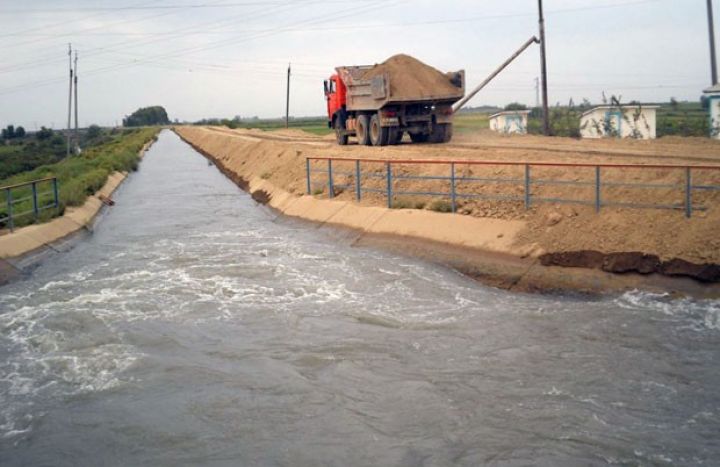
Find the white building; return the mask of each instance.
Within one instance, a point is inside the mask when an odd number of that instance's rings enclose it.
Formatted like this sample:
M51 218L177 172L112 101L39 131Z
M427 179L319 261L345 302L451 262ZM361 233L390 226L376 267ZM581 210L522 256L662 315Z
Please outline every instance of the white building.
M704 90L704 94L709 98L710 128L710 136L716 139L720 139L720 84L716 84L709 89Z
M607 105L599 106L589 110L582 114L580 122L580 133L583 138L598 138L609 137L643 139L656 139L656 112L659 106L637 104L639 105Z
M490 129L497 132L508 134L514 133L521 134L526 134L527 130L529 110L520 110L516 111L503 111L490 116L489 121Z

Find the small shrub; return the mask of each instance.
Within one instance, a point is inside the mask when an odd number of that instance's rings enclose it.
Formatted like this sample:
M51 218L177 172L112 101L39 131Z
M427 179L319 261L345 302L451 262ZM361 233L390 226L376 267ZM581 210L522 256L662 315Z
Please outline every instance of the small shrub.
M268 172L265 172L261 174L260 178L264 180L268 180L271 176L272 174Z
M445 200L435 200L429 205L428 209L438 212L447 213L452 212L452 207L451 203Z
M322 188L317 188L312 191L313 196L314 195L319 195L323 193L324 191L324 189Z

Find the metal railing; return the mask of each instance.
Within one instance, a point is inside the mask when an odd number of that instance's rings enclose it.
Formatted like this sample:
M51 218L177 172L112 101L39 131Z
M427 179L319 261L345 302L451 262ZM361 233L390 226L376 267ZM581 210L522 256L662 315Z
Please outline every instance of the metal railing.
M386 196L388 208L392 208L395 198L399 196L424 196L449 198L451 212L457 212L458 200L478 200L511 201L522 203L527 210L536 203L555 203L593 206L597 213L604 207L682 210L689 219L693 212L707 210L708 206L700 205L695 198L697 193L720 193L720 165L659 165L526 162L472 160L406 159L371 159L316 157L306 157L306 192L314 195L313 187L322 186L322 193L326 187L330 198L335 197L338 190L354 189L356 201L360 201L367 192ZM667 190L680 195L680 202L637 202L638 196L626 196L630 199L613 199L609 192L615 189L646 190L652 201L656 197L651 190ZM615 181L607 174L613 170L647 172L651 170L661 171L665 175L673 175L677 180L671 183L652 181L645 183L624 180ZM508 179L489 176L475 176L458 173L458 167L499 167L515 169L518 173ZM444 182L448 184L447 191L409 191L399 189L396 185L406 180L418 180L426 182ZM590 190L592 194L586 199L542 195L542 188L551 186ZM433 166L444 165L448 168L447 175L431 175L396 173L393 169L399 166ZM572 180L546 178L534 172L552 168L564 170L563 175L576 178ZM501 193L478 193L477 186L508 185L520 188ZM695 181L696 176L709 173L718 177L708 182ZM320 183L313 179L313 174L325 174ZM367 184L372 180L385 182L379 186L375 183ZM584 175L587 180L577 180L578 175ZM371 166L377 167L374 171L363 170ZM344 178L344 183L338 183L340 178Z
M36 222L42 211L59 207L59 203L58 182L56 176L8 186L0 187L0 193L3 193L5 197L4 202L0 203L0 223L6 225L12 233L16 224L16 219L26 216L32 215ZM40 191L44 189L48 191Z

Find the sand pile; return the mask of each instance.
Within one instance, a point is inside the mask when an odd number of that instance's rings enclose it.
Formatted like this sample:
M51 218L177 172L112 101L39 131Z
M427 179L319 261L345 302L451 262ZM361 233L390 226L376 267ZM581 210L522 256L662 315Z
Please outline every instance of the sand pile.
M406 99L427 98L441 96L457 96L462 95L461 90L452 84L448 75L408 55L399 54L390 58L381 64L376 65L362 75L362 79L370 79L387 73L390 79L390 95L395 99Z

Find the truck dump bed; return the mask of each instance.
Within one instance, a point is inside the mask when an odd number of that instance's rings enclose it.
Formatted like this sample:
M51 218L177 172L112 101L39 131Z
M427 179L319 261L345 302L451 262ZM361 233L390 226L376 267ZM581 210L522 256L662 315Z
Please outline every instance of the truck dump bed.
M347 88L347 109L356 111L369 110L377 110L388 105L399 104L426 103L432 105L442 104L451 105L463 97L465 84L464 71L449 73L443 73L407 55L395 55L382 64L367 66L349 66L336 68L337 73Z

